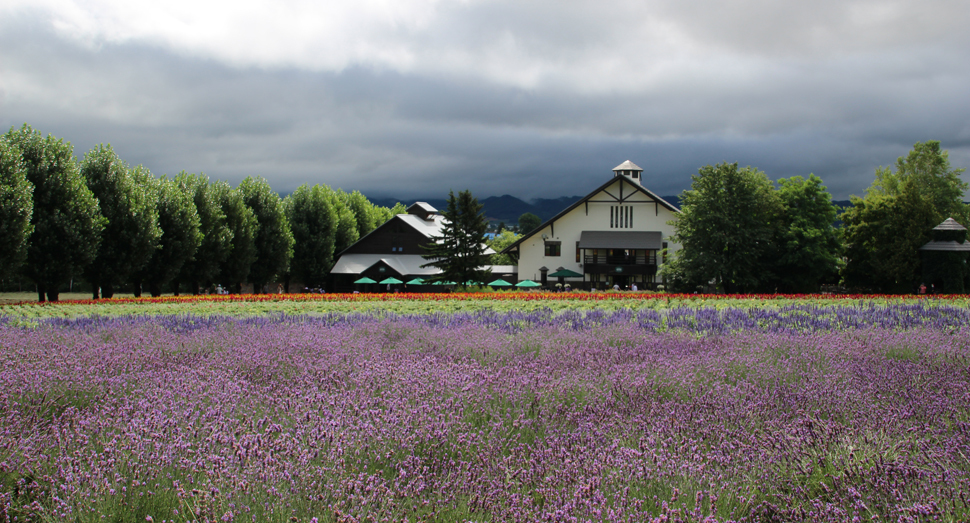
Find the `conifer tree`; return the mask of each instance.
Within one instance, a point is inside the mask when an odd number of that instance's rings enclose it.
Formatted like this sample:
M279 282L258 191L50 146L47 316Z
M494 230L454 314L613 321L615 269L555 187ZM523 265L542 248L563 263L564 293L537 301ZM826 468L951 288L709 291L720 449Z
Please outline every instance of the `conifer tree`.
M432 242L424 246L426 254L422 257L430 261L421 267L436 267L442 272L425 280L429 281L452 281L460 285L467 285L473 282L486 283L491 277L490 269L485 268L489 263L489 256L485 254L487 248L484 237L488 225L483 214L483 206L472 195L469 190L459 192L457 199L452 191L449 192L447 208L442 214L444 218L444 225L439 235L432 237Z

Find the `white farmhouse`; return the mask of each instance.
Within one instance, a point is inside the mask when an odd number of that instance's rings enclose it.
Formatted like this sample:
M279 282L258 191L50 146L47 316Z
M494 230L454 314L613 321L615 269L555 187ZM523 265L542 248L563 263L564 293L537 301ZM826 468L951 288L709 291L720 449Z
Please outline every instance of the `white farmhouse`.
M657 270L679 246L669 240L674 231L669 223L679 213L678 209L641 185L643 169L627 160L613 169L613 177L588 195L559 213L502 251L518 259L518 279L536 279L547 286L562 280L552 276L571 270L577 274L564 280L574 287L605 289L618 285L622 290L636 284L639 289L654 288L659 282Z

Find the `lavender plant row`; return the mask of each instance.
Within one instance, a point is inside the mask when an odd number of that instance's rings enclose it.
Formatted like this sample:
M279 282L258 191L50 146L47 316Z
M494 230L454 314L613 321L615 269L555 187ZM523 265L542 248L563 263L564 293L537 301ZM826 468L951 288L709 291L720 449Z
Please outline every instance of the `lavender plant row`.
M32 320L24 324L18 319L0 316L0 324L53 326L85 330L114 328L145 323L155 324L172 331L181 332L227 324L243 326L263 326L294 323L317 326L358 326L387 320L438 328L450 328L472 324L499 329L507 333L516 333L541 327L559 327L574 330L584 330L596 327L632 324L650 332L685 332L703 335L721 335L734 332L801 333L850 330L875 327L887 329L927 328L953 330L970 324L970 308L919 302L911 304L877 304L816 306L803 304L774 308L701 308L684 306L667 309L639 309L623 308L607 311L595 309L558 311L548 308L526 311L498 311L487 309L469 312L410 314L355 312L302 315L275 314L244 317L209 315L161 315L97 316Z
M732 521L958 521L970 518L970 337L965 310L911 306L849 309L794 308L786 311L686 311L524 315L488 313L394 317L360 316L228 318L168 317L70 320L29 328L0 324L0 520L13 521Z

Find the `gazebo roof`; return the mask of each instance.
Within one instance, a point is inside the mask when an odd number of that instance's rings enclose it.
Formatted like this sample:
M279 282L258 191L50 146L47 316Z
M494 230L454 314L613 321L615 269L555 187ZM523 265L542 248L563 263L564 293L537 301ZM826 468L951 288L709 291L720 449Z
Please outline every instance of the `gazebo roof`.
M938 231L963 231L967 229L951 217L946 219L942 223L937 226L932 229Z

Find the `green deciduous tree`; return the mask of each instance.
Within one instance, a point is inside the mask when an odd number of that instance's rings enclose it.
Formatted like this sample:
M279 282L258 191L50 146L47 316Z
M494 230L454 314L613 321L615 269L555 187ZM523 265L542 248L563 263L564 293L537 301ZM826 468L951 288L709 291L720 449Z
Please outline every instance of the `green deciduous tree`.
M133 174L137 182L150 191L158 213L158 223L162 233L160 238L158 247L144 267L133 275L135 293L140 296L142 283L147 284L150 294L155 297L160 296L163 288L177 276L185 263L193 258L203 238L200 228L200 220L189 188L164 177L160 179L153 177L147 169L136 169Z
M0 237L4 244L4 248L0 249L0 278L13 275L22 265L26 257L28 240L33 229L31 222L33 211L33 187L27 178L27 173L19 149L4 137L0 137Z
M422 256L429 261L421 267L434 267L440 270L440 274L424 279L428 281L451 281L464 285L471 281L486 282L490 280L491 270L482 268L489 264L489 256L485 254L486 248L484 237L488 224L483 215L483 206L472 195L469 190L459 192L457 199L452 191L449 192L447 208L442 214L444 218L444 225L439 235L431 237L432 242L424 246L426 254Z
M931 229L950 216L962 223L967 223L968 211L961 199L968 186L958 178L964 169L951 169L947 152L942 150L937 140L916 144L907 156L898 158L894 171L889 168L877 168L875 179L863 198L852 196L853 206L842 215L846 263L842 274L845 285L885 292L910 292L919 284L921 275L919 247L931 240Z
M772 241L776 236L782 213L782 205L772 183L763 172L750 167L738 168L737 164L722 163L715 166L704 166L692 179L692 187L681 195L681 212L672 224L675 230L674 240L682 246L663 273L676 286L691 288L713 282L718 289L728 293L749 292L764 288L773 279L768 260L777 254Z
M173 291L178 295L180 282L190 283L193 294L200 294L203 285L209 287L218 276L222 265L232 249L233 233L227 222L227 218L217 192L204 174L198 175L182 172L174 180L185 191L190 194L200 221L200 230L202 234L202 241L192 258L184 264L178 276L173 282Z
M381 206L373 206L373 211L375 218L374 222L375 228L385 223L398 214L405 214L407 211L407 206L400 202L398 202L393 207L389 208Z
M95 259L84 269L84 277L92 284L93 299L113 297L115 285L128 280L131 275L145 265L156 249L161 235L155 201L145 185L138 183L130 168L116 154L109 145L100 145L86 154L80 169L87 185L99 202L101 213L107 220Z
M37 284L39 300L57 301L60 287L76 276L95 258L105 221L100 212L97 200L85 184L80 172L70 144L51 135L45 137L25 124L20 130L11 129L5 136L6 140L14 144L21 152L28 181L34 186L31 224L34 229L29 240L24 274Z
M232 240L228 253L219 266L218 280L233 293L241 293L241 283L247 281L252 263L255 261L257 253L255 242L258 227L258 223L253 211L246 205L242 193L233 189L225 181L218 181L212 184L212 188L226 218L226 224L231 232Z
M334 213L337 219L337 226L335 232L335 237L334 252L335 256L354 243L359 239L360 235L358 231L358 221L352 210L347 204L342 191L334 191L328 187L324 187L329 199Z
M338 191L345 204L351 211L356 219L358 235L362 237L368 234L384 221L378 223L383 217L383 213L379 212L375 207L362 193L355 191L348 193Z
M290 262L293 255L294 239L286 214L283 201L264 178L246 177L238 188L247 207L251 209L255 216L258 224L255 240L256 257L251 266L249 279L253 284L254 293L262 293L266 284L278 280L288 271Z
M841 245L834 223L837 215L837 210L820 178L812 174L806 179L799 176L778 180L778 193L783 209L778 234L774 241L778 254L772 271L776 276L776 287L783 292L817 292L821 283L837 283Z
M286 214L292 230L295 243L290 272L291 277L309 287L321 286L326 282L328 274L334 263L334 249L338 219L332 205L327 189L318 185L312 186L302 185L285 199Z
M527 211L519 217L518 222L519 233L523 235L530 233L538 227L541 223L541 219L536 215Z
M522 236L507 229L503 229L493 238L487 242L488 246L492 248L497 253L490 256L490 263L493 265L511 265L515 264L510 255L506 254L497 254L519 239Z

